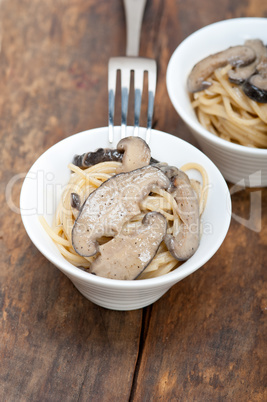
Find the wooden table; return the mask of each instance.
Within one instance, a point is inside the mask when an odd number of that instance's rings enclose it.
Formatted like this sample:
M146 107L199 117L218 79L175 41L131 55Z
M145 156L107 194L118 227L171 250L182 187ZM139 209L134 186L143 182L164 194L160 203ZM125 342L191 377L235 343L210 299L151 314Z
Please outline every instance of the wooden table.
M78 293L70 281L42 256L32 244L23 227L19 212L19 195L23 177L38 156L58 141L76 132L107 125L107 64L110 56L125 55L125 24L122 0L3 0L1 7L0 101L1 167L1 293L0 400L9 402L28 401L233 401L267 401L266 338L267 296L266 292L267 202L267 189L232 191L233 217L228 235L218 252L205 266L176 285L154 304L142 310L127 312L110 311L93 304ZM167 94L165 79L167 64L172 53L180 42L195 30L221 19L250 16L267 17L267 3L261 0L177 1L150 0L147 4L143 24L140 55L155 58L158 65L158 79L154 118L154 127L193 142L192 137L172 106Z

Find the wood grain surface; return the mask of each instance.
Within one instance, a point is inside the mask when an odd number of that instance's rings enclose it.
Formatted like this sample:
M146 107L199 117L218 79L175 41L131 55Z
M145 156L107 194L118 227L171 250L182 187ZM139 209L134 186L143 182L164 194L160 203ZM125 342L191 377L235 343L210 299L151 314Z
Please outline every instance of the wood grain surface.
M130 312L117 312L104 309L93 304L81 295L67 278L41 255L30 241L23 227L19 212L19 196L23 177L38 156L58 141L72 134L88 129L107 125L107 64L110 57L125 54L125 24L122 0L2 0L0 19L0 101L1 173L0 246L1 269L0 306L0 401L181 401L267 401L266 334L267 295L266 290L267 244L267 189L237 189L231 185L233 208L233 216L229 232L223 244L214 257L199 270L176 285L156 303L144 309ZM222 0L218 2L206 0L148 0L143 21L140 55L155 58L158 65L158 78L154 117L154 127L195 143L192 137L172 106L167 94L165 79L167 64L172 53L181 41L194 31L206 25L225 18L252 16L267 17L267 2L260 0Z

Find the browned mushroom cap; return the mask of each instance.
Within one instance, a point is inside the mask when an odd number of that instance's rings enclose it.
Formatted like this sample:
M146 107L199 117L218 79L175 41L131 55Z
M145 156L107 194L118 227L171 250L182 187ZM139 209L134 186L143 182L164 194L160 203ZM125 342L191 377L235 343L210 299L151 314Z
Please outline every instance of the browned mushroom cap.
M100 148L93 152L89 152L79 155L75 155L73 159L73 164L77 166L82 168L86 168L94 165L101 162L112 161L117 161L121 162L123 157L123 153L120 152L116 149L102 148Z
M257 67L257 72L256 74L251 76L242 86L242 88L244 92L248 97L257 102L262 103L267 103L267 57L261 60Z
M182 222L179 233L173 235L167 234L165 235L164 240L168 249L175 259L183 261L186 260L192 256L198 248L200 239L199 226L199 204L195 193L188 177L185 173L174 167L170 167L170 171L166 170L166 174L172 179L172 186L169 191L171 192L177 203L177 212Z
M253 39L255 40L248 40L245 42L245 46L249 46L250 47L255 51L256 57L254 61L246 66L241 66L229 71L228 76L230 81L237 84L241 84L242 83L255 73L257 66L264 57L267 57L267 49L262 41L258 39Z
M114 236L120 232L123 225L134 216L140 213L140 203L149 193L155 187L166 188L170 185L170 181L163 172L157 168L150 165L127 173L122 173L114 176L102 184L98 189L91 193L83 205L72 229L72 244L77 253L86 257L94 255L98 250L98 244L97 240L103 236Z
M133 168L131 170L150 164L158 163L158 161L151 157L147 163L148 154L150 150L147 144L141 138L137 137L127 137L119 142L117 149L104 148L100 148L93 152L87 152L80 155L75 155L72 162L75 165L81 168L87 168L96 164L99 163L108 161L123 162L123 166L121 172L127 170L122 170L131 163ZM132 157L134 153L137 155L137 161L142 154L142 162L137 166L135 161L135 167L133 167L133 163L134 159ZM136 153L139 150L143 152L140 154Z
M187 83L188 91L193 93L205 89L212 84L206 80L217 68L222 67L228 64L228 63L234 66L246 65L254 61L256 56L254 51L251 47L245 46L235 46L229 48L225 50L209 56L205 58L195 65L192 70L188 78Z
M141 226L132 233L123 233L123 231L111 240L103 245L99 247L100 254L92 264L90 270L90 272L99 276L112 279L127 280L131 280L136 279L149 264L154 257L165 234L167 229L167 222L164 216L157 212L149 212L144 217Z
M71 206L72 208L77 210L79 211L81 207L81 201L80 196L76 193L71 193Z
M119 173L123 172L127 172L149 165L151 157L150 149L146 142L142 138L138 137L129 136L120 140L117 146L117 150L120 152L124 152L122 160L122 166L116 170Z

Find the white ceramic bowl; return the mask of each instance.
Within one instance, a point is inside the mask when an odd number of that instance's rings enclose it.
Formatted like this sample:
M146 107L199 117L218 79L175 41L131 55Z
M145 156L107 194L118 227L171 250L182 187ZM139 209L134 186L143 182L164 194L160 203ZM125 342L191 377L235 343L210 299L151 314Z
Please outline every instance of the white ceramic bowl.
M240 18L222 21L212 24L201 29L192 34L181 43L174 52L169 62L167 70L167 89L172 103L174 107L191 131L204 152L216 165L219 168L226 180L250 187L262 186L267 186L267 149L259 149L251 148L231 143L216 136L205 129L199 122L191 105L186 86L187 77L195 64L205 57L234 45L243 44L245 40L256 38L262 39L265 44L267 44L267 18Z
M28 173L22 186L20 202L22 219L26 230L32 241L42 254L66 275L83 295L94 303L107 308L117 310L133 310L149 305L158 299L173 285L195 271L208 261L220 247L227 233L231 217L231 201L228 188L220 172L210 160L200 151L188 143L171 135L156 130L152 130L150 145L153 157L178 167L192 160L204 166L209 176L209 190L208 199L205 211L202 216L203 232L199 248L195 254L178 269L161 277L152 279L130 281L114 280L95 276L74 266L64 259L39 222L38 216L43 215L51 225L52 220L64 186L68 182L70 174L67 165L72 161L74 154L79 154L102 147L108 147L108 128L100 128L83 132L67 138L48 149L35 163ZM115 138L113 148L119 140L120 128L115 126ZM141 129L140 135L144 138L145 129ZM131 135L131 127L126 134Z

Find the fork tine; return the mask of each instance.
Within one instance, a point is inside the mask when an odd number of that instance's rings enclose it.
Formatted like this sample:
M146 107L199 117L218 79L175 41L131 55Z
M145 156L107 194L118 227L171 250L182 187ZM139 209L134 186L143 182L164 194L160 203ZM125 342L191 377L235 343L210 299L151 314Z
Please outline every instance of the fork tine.
M150 65L148 77L148 108L147 123L146 142L149 143L150 141L151 132L152 124L153 111L154 107L154 101L156 86L156 61L154 60L148 60L150 61Z
M109 74L108 78L109 98L109 141L113 143L114 135L114 120L115 98L117 70L121 70L121 138L126 137L126 131L128 108L128 103L130 84L131 71L134 71L134 85L135 93L134 116L134 135L138 137L143 87L144 72L148 71L148 100L147 121L146 142L149 143L151 134L154 100L156 85L156 61L152 59L131 57L114 57L109 60Z
M131 73L130 69L121 69L121 88L122 86L121 93L121 138L124 138L126 135L127 115L128 113L128 99L129 95L130 79L130 73Z
M108 80L109 100L109 110L108 114L109 118L109 142L112 143L114 138L114 116L115 102L116 82L117 70L115 64L114 66L114 61L112 58L109 60L108 75Z
M141 105L143 86L143 78L144 72L139 69L135 71L134 76L135 97L134 114L134 136L138 136L139 130L140 113L141 109Z

